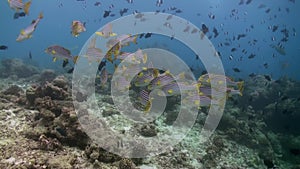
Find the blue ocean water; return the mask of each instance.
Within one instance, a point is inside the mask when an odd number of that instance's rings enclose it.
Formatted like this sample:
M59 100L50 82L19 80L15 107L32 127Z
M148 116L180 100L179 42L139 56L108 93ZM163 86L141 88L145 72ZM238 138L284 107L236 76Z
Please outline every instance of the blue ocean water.
M299 3L286 0L282 0L268 1L270 0L257 1L253 0L248 4L244 2L241 6L238 1L232 1L218 0L214 1L204 0L200 1L196 0L185 1L175 0L165 0L161 6L157 6L155 1L135 1L131 4L125 0L99 1L102 4L98 6L93 5L98 1L77 1L50 0L46 1L33 1L28 16L12 19L15 11L9 8L7 1L0 1L1 12L0 19L1 30L0 35L0 44L8 46L8 49L0 51L0 59L5 58L17 58L28 59L28 54L30 50L32 54L34 62L38 63L40 67L58 69L62 66L52 62L52 58L44 52L47 47L54 44L60 45L70 49L73 55L79 54L81 48L90 36L105 24L113 20L120 18L119 10L125 8L130 9L124 15L132 14L134 11L143 12L153 12L158 10L177 15L189 21L200 28L203 23L210 29L206 36L212 36L211 41L216 50L220 52L226 75L241 78L246 78L250 73L263 74L269 74L275 79L285 75L294 79L300 79L298 66L300 62L298 55L300 51L298 33L300 30L300 24L296 18L300 16ZM30 24L32 20L37 18L40 12L44 13L44 17L37 27L32 38L21 42L16 42L16 39L21 29L26 28ZM72 20L79 20L86 23L86 31L76 38L71 35L70 30ZM286 52L285 56L281 55L273 48L269 45L278 45L282 45ZM286 29L290 32L287 42L280 42L284 36L281 30ZM103 18L103 14L105 10L111 10L111 13L116 15ZM246 37L236 40L232 39L240 34L246 34ZM174 7L181 10L181 13L176 13L169 8ZM214 37L213 28L217 29L219 34L215 39ZM249 45L249 41L257 40L256 45ZM242 72L234 72L231 68L239 68ZM272 26L278 26L278 30L273 33ZM256 56L252 59L248 59L248 56L252 53ZM231 52L231 48L237 48L237 51ZM262 4L266 6L263 8L257 8ZM229 46L224 45L225 42L230 42ZM248 54L242 53L243 48ZM173 49L179 49L176 45ZM184 51L180 57L184 57ZM271 11L266 12L267 8ZM219 44L223 44L222 48ZM267 67L263 66L267 63Z
M299 168L300 141L299 136L300 84L299 63L300 41L299 37L300 27L299 17L300 2L295 0L191 0L162 0L162 5L157 5L158 0L131 0L109 0L51 0L37 1L33 0L27 16L14 19L15 11L10 8L7 1L0 1L0 46L5 46L9 48L0 50L0 68L3 68L1 61L7 59L21 59L25 64L39 66L40 69L53 69L66 74L66 70L62 66L63 60L53 62L51 55L44 52L46 48L53 45L62 46L70 50L73 56L78 55L82 48L94 33L108 23L117 19L123 19L119 11L123 9L129 9L123 16L144 12L157 12L171 14L181 17L201 29L208 28L206 35L218 53L224 67L226 76L232 77L234 82L244 82L244 92L239 95L229 95L223 117L217 130L212 146L208 150L215 150L203 157L190 160L202 163L209 168L210 162L217 158L210 156L212 154L225 154L226 160L235 162L234 157L227 158L231 153L237 156L240 149L236 145L243 145L256 152L246 152L244 157L249 160L247 165L254 167L257 163L272 169L282 162ZM190 68L195 75L205 74L205 68L194 52L186 45L177 39L153 33L150 38L139 37L136 45L131 44L122 48L122 52L131 52L141 48L161 48L172 52L181 58ZM107 88L97 84L96 91L100 91L102 108L108 117L118 113L115 109L110 109L106 105L111 105L112 101L108 97ZM34 31L32 38L19 42L15 41L21 31L37 19L41 12L44 16ZM85 23L86 31L75 37L71 35L71 24L75 19ZM172 123L175 110L176 97L170 97L171 103L162 117L166 117L166 122ZM29 86L18 84L19 87L28 87L22 97L25 106L32 106L35 110L39 104L26 102L27 95L36 85ZM66 131L52 121L49 129L56 128L61 135L65 135L74 127L72 122ZM206 104L203 109L199 110L199 120L196 124L201 123L207 110ZM134 84L136 91L131 90L133 96L137 101L141 100L135 98L145 86L139 87ZM83 100L88 97L79 90L75 96ZM4 106L8 100L15 104L15 95L10 101L7 96L1 102ZM227 147L229 141L220 135L230 138L237 142ZM65 114L50 107L45 107L55 114ZM39 90L35 89L36 98L42 99L49 98L38 94ZM1 97L8 95L11 91L7 89L0 93ZM63 144L74 146L73 142L60 139ZM199 149L192 147L191 154L198 154ZM117 29L127 28L133 25L124 24ZM112 64L106 65L107 68L113 69L117 61ZM45 136L55 137L53 133L45 132ZM14 81L17 76L12 76L7 82ZM249 153L260 159L248 158ZM105 11L110 11L110 16L104 17ZM37 78L41 83L42 89L46 80L42 82L41 78ZM11 157L5 157L9 166ZM44 96L52 95L53 89ZM7 73L1 74L1 78L6 77ZM39 114L49 113L39 110ZM72 140L77 143L80 138ZM58 75L58 83L62 79ZM35 138L41 137L39 132ZM186 157L179 154L185 161ZM215 166L223 165L216 162ZM56 116L57 121L62 119ZM57 100L53 95L52 100ZM160 62L168 62L166 59ZM1 89L5 86L0 84ZM30 76L28 81L32 82ZM15 90L14 85L11 90ZM227 92L231 92L231 87Z

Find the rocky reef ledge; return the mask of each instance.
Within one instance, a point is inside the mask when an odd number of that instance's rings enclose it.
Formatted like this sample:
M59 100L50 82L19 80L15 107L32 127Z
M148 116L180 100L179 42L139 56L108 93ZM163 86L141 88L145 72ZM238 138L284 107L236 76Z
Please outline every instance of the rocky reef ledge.
M169 151L156 156L143 159L130 159L121 157L108 152L91 141L80 125L74 109L71 93L71 79L69 75L60 75L52 70L46 70L35 72L33 67L31 74L25 77L19 76L17 72L10 76L2 74L0 84L0 150L0 168L68 168L133 169L141 168L148 169L201 168L239 169L244 168L283 168L300 169L300 153L299 122L300 100L300 92L299 83L285 78L270 81L259 75L245 82L246 86L243 97L232 97L227 102L223 117L215 133L205 145L199 144L201 140L200 132L207 113L205 108L201 109L195 124L186 137ZM171 132L175 130L171 126L175 109L168 109L162 117L151 124L133 125L125 120L120 113L114 108L112 100L108 93L104 92L98 96L103 119L113 122L116 128L123 132L134 131L144 137L151 137L159 135L164 132ZM86 96L79 93L75 96L78 102L86 101ZM23 65L15 61L5 61L4 64L12 64ZM85 114L84 109L79 114Z

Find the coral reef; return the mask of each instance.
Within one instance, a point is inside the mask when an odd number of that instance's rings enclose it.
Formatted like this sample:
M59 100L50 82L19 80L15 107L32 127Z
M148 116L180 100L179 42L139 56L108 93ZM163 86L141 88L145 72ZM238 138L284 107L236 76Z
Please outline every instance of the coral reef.
M29 77L35 74L38 74L39 72L37 68L27 64L24 64L21 60L17 59L3 59L5 60L1 60L0 75L0 77L5 78L15 76L18 78L24 78Z
M0 121L1 133L0 145L1 153L0 168L99 168L103 169L144 168L162 168L166 169L183 168L298 168L300 161L300 152L299 123L299 103L300 85L296 82L284 78L276 81L270 81L261 76L256 77L256 82L252 78L245 89L244 97L233 97L228 100L223 117L216 131L207 143L201 145L201 129L206 117L208 109L203 108L199 111L199 115L194 126L186 137L178 144L159 155L151 157L132 159L124 158L109 152L92 141L84 131L78 121L77 115L82 117L88 114L87 106L80 109L76 115L71 94L70 82L66 76L58 76L51 70L46 70L35 77L38 81L30 85L20 85L9 81L1 86L0 99ZM128 136L150 138L166 133L181 132L174 129L172 125L177 116L177 106L168 106L165 112L155 121L145 124L135 124L125 119L121 112L114 107L109 93L102 93L97 96L102 118L113 125L115 130ZM131 153L138 155L142 155L156 146L141 143L137 143ZM81 102L89 102L89 97L78 91L75 95L74 101ZM167 99L173 105L178 103L179 98L171 97ZM112 141L108 141L108 147Z
M239 99L235 98L229 100L224 114L218 129L229 138L239 143L255 150L268 168L271 168L279 165L283 168L292 168L292 164L296 164L300 162L300 158L297 154L298 148L295 148L297 144L291 144L291 140L299 140L296 136L300 134L300 126L298 122L300 119L299 110L300 112L299 101L300 87L299 83L286 78L286 77L276 80L268 80L263 76L257 76L248 80L248 85L245 89L245 95ZM293 151L297 152L293 155Z
M39 77L39 81L42 85L43 84L46 82L50 82L55 79L57 75L54 70L50 69L47 69L43 70Z
M43 134L48 137L53 137L58 139L62 144L66 144L70 146L77 146L83 149L87 144L88 138L86 134L82 131L75 112L72 102L69 97L70 97L70 91L68 84L67 79L62 76L58 76L51 82L47 82L43 85L39 86L33 86L29 88L26 92L26 97L28 101L28 106L40 111L35 115L33 129L30 133L30 137L34 137L36 138ZM40 132L40 130L36 130L35 129L37 125L39 129L44 126L47 132ZM77 139L80 138L80 140Z

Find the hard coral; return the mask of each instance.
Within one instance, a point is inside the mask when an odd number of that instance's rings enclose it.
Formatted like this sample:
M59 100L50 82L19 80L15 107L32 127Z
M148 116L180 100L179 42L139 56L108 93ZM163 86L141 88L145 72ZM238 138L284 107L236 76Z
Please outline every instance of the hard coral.
M54 80L57 75L55 74L54 70L50 69L47 69L43 71L40 75L39 80L41 84L45 84L46 81L50 82Z
M35 74L38 74L38 70L37 68L30 65L24 64L21 60L17 59L6 59L1 61L2 68L0 70L0 77L4 77L6 78L12 76L16 76L19 78L24 78L29 77Z

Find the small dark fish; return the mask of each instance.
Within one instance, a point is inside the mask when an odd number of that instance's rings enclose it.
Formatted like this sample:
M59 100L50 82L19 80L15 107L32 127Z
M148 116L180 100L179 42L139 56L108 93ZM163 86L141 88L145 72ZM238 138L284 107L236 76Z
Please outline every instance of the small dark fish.
M15 19L19 19L17 18L22 17L26 16L26 13L25 12L16 12L13 17Z
M272 32L275 32L278 28L278 26L274 25L272 29Z
M163 4L163 0L157 0L156 5L158 7L159 7Z
M110 17L114 17L116 15L114 14L110 14Z
M32 54L30 50L29 53L29 59L32 59Z
M202 75L209 73L205 70L201 72L201 76Z
M249 77L253 78L257 75L254 73L252 73L248 75Z
M285 29L282 29L281 31L284 35L285 37L289 37L289 30Z
M21 12L20 11L19 16L22 17L26 16L26 13L25 12Z
M233 60L233 56L231 54L229 57L230 60Z
M112 11L104 11L103 18L105 18L109 16L111 12Z
M170 39L173 40L175 37L175 35L172 35Z
M281 42L287 42L288 41L288 37L285 37L281 39Z
M229 42L225 42L224 45L226 46L230 46L230 43Z
M293 32L293 36L296 36L296 32L295 28L292 28Z
M70 69L66 72L70 74L71 73L73 73L74 69L74 67Z
M94 6L100 6L101 4L101 2L95 2Z
M209 33L209 31L208 27L204 24L202 24L202 31L205 35L208 31Z
M216 28L215 27L213 28L214 38L216 38L219 34Z
M128 8L124 8L122 9L121 9L119 13L120 13L121 17L122 16L126 13L128 12Z
M175 7L169 7L168 10L173 10L171 11L178 9Z
M231 52L235 52L237 49L236 48L232 48L231 51Z
M266 80L271 81L271 77L268 75L264 75L264 76Z
M109 9L113 9L114 7L114 5L112 3L109 7Z
M201 30L202 32L200 37L201 37L202 40L203 38L206 34L208 31L209 33L209 31L208 27L204 24L202 24L202 29Z
M247 0L246 3L247 6L249 4L253 1L251 0Z
M289 13L290 12L289 8L286 8L286 12Z
M182 10L178 9L174 12L177 13L182 13Z
M248 59L251 59L255 57L257 55L253 54L250 54L248 57Z
M241 72L240 69L236 68L233 68L233 71L236 72Z
M62 64L63 68L69 63L68 59L64 59L66 60L63 60L63 66Z
M199 60L199 56L200 55L196 54L196 60Z
M289 0L289 2L295 3L295 0Z
M208 13L208 17L211 19L215 19L215 15L214 15L210 13L209 15Z
M104 67L105 65L106 67L106 59L105 61L101 61L101 62L98 67L98 71L101 72L101 71Z
M268 63L264 63L263 65L267 70L268 66Z
M271 10L269 7L265 12L265 13L269 13Z
M242 38L246 37L246 34L239 34L237 38L238 41L241 37Z
M140 34L139 38L141 38L145 35L144 34L145 33Z
M264 8L267 6L263 4L260 4L258 7L259 9Z
M0 50L7 50L8 48L8 46L2 45L0 46Z
M128 3L133 3L133 0L127 0Z
M239 4L237 5L241 5L244 4L244 0L240 0Z
M145 36L145 38L148 38L152 36L152 33L146 33Z

